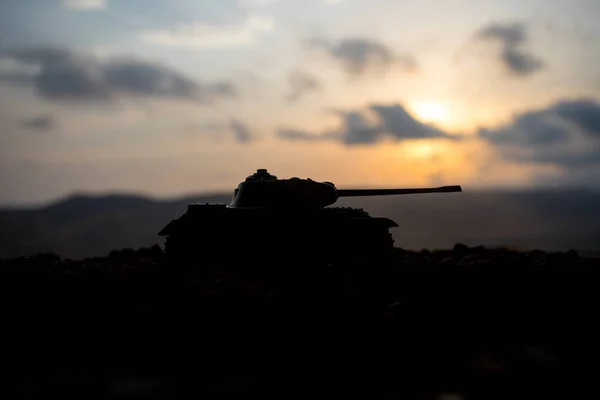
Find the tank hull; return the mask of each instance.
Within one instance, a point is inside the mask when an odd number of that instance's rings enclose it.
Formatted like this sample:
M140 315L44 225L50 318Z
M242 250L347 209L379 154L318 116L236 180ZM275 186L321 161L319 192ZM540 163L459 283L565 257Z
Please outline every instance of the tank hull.
M393 250L393 241L388 229L398 225L388 218L374 218L361 209L343 208L292 209L286 208L238 208L217 204L191 204L186 213L166 226L159 234L167 237L165 244L166 253L183 261L195 261L214 262L215 260L246 263L307 261L328 263L340 260L358 259L383 255Z

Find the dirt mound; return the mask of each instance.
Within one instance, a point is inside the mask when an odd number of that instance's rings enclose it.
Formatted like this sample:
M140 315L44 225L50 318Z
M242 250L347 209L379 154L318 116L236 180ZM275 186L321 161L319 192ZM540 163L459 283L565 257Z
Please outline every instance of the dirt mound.
M211 269L212 259L191 272L174 266L158 247L112 251L107 257L79 260L62 259L53 253L0 261L2 308L5 330L6 361L11 367L4 374L7 389L23 394L50 394L95 397L145 397L201 395L212 397L255 394L265 397L292 397L309 394L339 395L365 393L371 397L440 398L446 396L468 399L517 397L568 396L591 387L597 335L594 318L600 296L594 285L598 282L599 258L580 257L576 252L556 253L528 252L457 245L451 250L413 252L397 249L395 256L378 264L324 265L298 265L292 262L266 266L255 260L252 264Z

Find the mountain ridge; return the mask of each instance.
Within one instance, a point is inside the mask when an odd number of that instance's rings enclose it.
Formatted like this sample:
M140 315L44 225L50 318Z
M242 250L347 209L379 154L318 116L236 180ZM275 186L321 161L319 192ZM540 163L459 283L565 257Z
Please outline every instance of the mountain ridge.
M414 250L452 247L456 243L490 246L507 246L555 251L574 249L585 251L600 251L600 192L584 190L555 190L469 191L458 193L399 196L381 196L366 198L340 198L335 206L362 208L373 216L383 216L394 220L401 226L391 230L398 247ZM230 203L231 193L192 194L171 198L155 198L141 194L117 193L94 194L80 192L43 206L30 208L0 208L0 233L4 239L0 244L0 259L34 254L40 252L53 252L64 257L77 258L104 256L114 249L147 247L156 244L162 245L164 239L156 235L167 223L183 214L189 203Z

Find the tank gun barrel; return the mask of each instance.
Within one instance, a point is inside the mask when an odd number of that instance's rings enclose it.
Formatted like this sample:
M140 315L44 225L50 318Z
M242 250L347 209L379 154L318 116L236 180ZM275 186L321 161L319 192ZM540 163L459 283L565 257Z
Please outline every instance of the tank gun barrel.
M399 195L414 194L435 193L462 192L462 189L460 185L454 185L450 186L445 186L434 188L416 188L394 189L337 189L338 197L374 196L387 195Z

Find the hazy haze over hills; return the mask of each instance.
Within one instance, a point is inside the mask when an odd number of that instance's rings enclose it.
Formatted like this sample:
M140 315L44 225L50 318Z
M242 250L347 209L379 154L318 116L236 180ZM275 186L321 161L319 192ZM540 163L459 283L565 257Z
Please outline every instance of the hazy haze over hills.
M600 193L581 190L569 191L548 190L544 191L469 192L440 194L341 199L334 205L363 208L373 216L383 216L395 220L400 226L391 230L398 247L417 250L425 248L448 248L459 242L472 246L508 246L551 251L565 251L573 248L582 251L600 251ZM163 243L164 239L156 235L162 227L185 212L188 203L195 202L229 203L231 196L228 192L223 194L189 196L173 200L155 200L147 197L127 195L91 196L79 195L39 208L0 210L0 234L3 238L0 247L0 257L7 258L49 251L65 257L76 258L107 255L111 250L130 247L135 248Z

